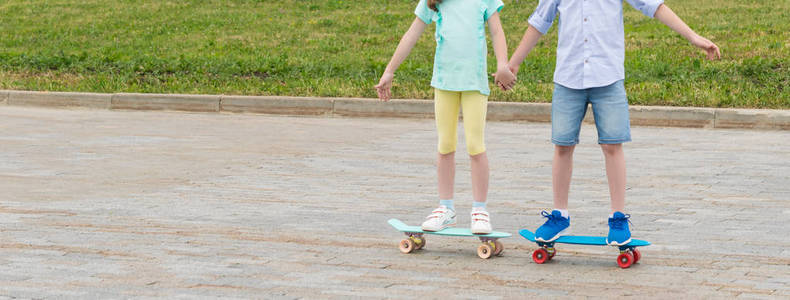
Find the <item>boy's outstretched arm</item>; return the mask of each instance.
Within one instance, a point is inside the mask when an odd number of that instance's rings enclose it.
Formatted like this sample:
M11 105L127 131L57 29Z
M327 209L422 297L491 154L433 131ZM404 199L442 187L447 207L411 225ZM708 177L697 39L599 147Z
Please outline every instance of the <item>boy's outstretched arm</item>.
M508 63L508 67L515 76L518 72L519 68L523 61L529 53L535 46L542 35L540 31L531 25L529 25L519 45L513 54Z
M489 30L492 38L492 42L497 62L497 72L494 74L495 78L495 83L503 90L508 90L512 88L515 82L515 76L508 67L507 50L506 40L504 32L498 12L490 16L488 19Z
M427 26L428 25L418 17L416 17L410 27L404 35L398 45L379 82L375 87L380 100L385 101L389 101L391 97L391 89L394 73L409 54L412 49Z
M655 13L654 17L678 33L685 38L695 46L705 51L709 60L719 59L721 56L718 46L709 40L697 34L690 28L665 4L661 4Z

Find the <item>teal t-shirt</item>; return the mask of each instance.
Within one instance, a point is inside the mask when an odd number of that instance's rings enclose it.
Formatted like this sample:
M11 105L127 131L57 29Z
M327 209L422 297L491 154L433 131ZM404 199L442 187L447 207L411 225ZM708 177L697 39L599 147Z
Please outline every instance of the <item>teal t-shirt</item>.
M479 91L484 95L490 95L487 67L487 48L485 28L485 24L490 16L502 9L504 5L501 0L445 0L437 6L438 12L430 9L426 0L420 0L415 10L415 15L427 24L436 23L436 49L431 86L438 89L452 91Z

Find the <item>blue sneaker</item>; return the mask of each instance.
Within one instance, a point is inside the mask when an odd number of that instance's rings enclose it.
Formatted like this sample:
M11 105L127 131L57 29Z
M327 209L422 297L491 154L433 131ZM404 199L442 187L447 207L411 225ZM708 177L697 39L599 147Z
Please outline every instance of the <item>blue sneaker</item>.
M553 210L551 214L545 211L541 212L542 216L547 218L546 222L536 230L535 237L536 241L547 242L551 242L557 239L561 236L567 234L567 231L570 225L570 220L568 216L568 218L562 217L561 212L557 210Z
M630 215L624 214L618 211L614 213L612 217L608 219L609 228L609 232L606 240L607 244L614 246L622 246L630 243L631 239L631 234L629 228L629 222Z

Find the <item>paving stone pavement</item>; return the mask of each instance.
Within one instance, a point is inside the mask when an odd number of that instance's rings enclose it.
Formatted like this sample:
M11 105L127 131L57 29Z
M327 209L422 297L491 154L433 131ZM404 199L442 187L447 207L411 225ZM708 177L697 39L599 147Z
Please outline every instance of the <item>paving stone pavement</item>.
M533 264L530 254L536 246L519 237L506 238L504 256L482 261L474 254L479 242L471 238L429 236L426 248L406 256L396 249L402 235L385 223L392 216L416 225L436 204L434 123L428 119L319 118L253 115L79 110L4 107L0 109L0 298L324 298L373 297L402 298L455 296L465 298L587 297L630 296L644 298L789 298L790 290L790 132L633 127L634 142L626 144L628 175L627 204L635 237L651 241L654 245L643 248L643 260L626 271L615 264L616 250L606 247L561 245L557 258L545 265ZM490 122L486 133L491 163L490 211L496 229L515 233L520 228L534 228L542 222L539 211L551 207L551 157L550 124ZM605 235L608 198L602 155L595 141L595 128L586 124L577 150L570 205L576 234ZM468 160L460 137L456 199L460 226L467 226L471 200Z

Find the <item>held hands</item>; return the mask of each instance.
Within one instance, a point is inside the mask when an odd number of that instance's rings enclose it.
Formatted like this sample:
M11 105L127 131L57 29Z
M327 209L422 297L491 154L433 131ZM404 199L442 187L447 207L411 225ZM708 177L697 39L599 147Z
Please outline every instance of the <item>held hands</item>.
M516 78L515 74L512 71L507 65L502 65L498 67L497 71L494 75L495 79L495 83L504 91L512 89L515 84Z
M378 96L381 101L389 101L391 98L391 88L394 75L393 73L384 72L381 77L378 85L375 86Z
M698 35L692 39L691 42L693 45L703 50L707 53L707 58L710 60L715 60L720 58L721 56L718 46L709 40L701 36Z

